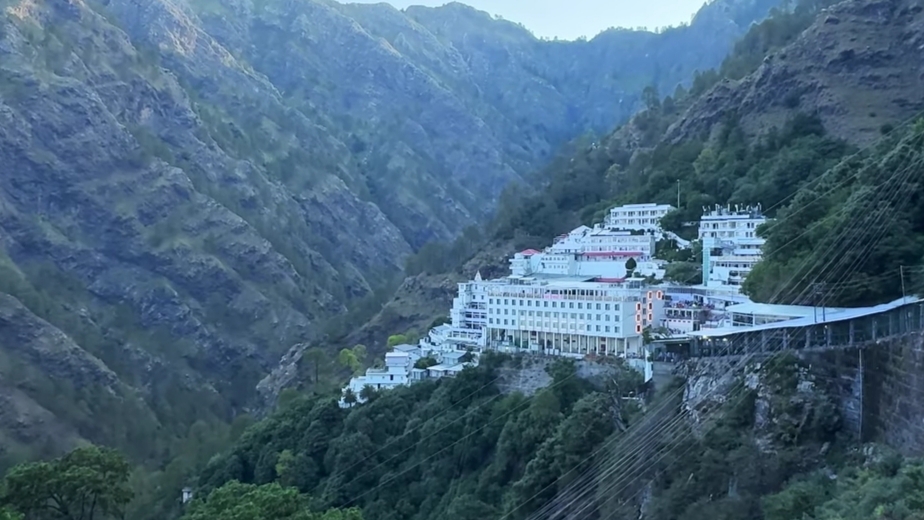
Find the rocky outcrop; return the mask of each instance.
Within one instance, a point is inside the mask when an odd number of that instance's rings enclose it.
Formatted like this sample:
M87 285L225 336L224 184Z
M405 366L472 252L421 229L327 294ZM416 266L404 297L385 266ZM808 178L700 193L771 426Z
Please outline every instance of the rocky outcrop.
M821 13L813 25L792 44L767 57L758 70L739 81L724 81L701 97L666 134L665 139L674 142L708 133L731 113L739 114L742 128L752 135L760 135L775 126L779 127L797 110L817 114L831 134L855 144L864 145L877 139L886 125L896 125L904 121L908 115L924 110L924 74L920 65L924 56L924 7L914 0L852 0L838 3Z

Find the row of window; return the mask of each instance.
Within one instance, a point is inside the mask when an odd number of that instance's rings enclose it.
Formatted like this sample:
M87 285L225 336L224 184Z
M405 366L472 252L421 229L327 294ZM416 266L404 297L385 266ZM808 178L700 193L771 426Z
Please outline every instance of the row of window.
M521 317L530 317L561 318L576 320L585 320L585 313L574 313L543 311L530 311L520 310L518 315ZM611 314L596 314L594 319L594 314L586 313L586 320L606 321L610 321ZM512 315L517 316L516 311L509 313L510 309L503 309L503 315ZM501 314L500 309L489 309L488 314Z
M565 308L565 303L569 303L567 308L574 309L576 304L578 309L584 309L584 302L569 302L543 301L542 307L560 308ZM596 310L603 310L608 311L612 310L618 312L620 309L620 304L616 304L586 303L586 310L593 310L594 304ZM507 305L533 307L533 301L521 299L509 299L505 298L502 305ZM496 304L501 305L501 298L489 298L489 305L494 305L496 299ZM538 300L534 307L540 307ZM561 303L560 307L557 304Z
M542 328L552 328L556 329L593 331L611 333L609 332L619 333L621 328L617 325L613 326L590 325L590 324L582 326L574 323L560 323L557 321L546 322L530 320L520 320L521 326L533 328L539 327ZM502 324L500 318L497 319L489 318L489 324L517 326L517 319L504 319Z
M729 231L727 232L703 232L700 237L711 237L744 238L754 238L756 233L752 231L740 233Z

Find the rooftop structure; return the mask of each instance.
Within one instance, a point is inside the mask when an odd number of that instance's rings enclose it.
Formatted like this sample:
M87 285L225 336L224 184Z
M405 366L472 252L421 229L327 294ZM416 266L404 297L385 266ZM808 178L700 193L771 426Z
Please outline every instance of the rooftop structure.
M872 316L910 304L922 301L918 296L909 296L891 302L870 307L852 308L828 308L823 311L820 307L810 315L772 322L767 322L750 326L730 326L719 329L698 331L689 335L694 338L719 338L754 332L782 329L796 329L818 324L832 324L869 316Z

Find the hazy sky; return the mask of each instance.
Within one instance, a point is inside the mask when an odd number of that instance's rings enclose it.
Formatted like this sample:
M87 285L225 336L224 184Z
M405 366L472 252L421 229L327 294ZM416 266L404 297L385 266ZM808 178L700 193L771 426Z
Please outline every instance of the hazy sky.
M608 27L647 27L652 29L691 21L691 17L703 4L705 0L463 0L464 3L512 21L521 23L538 36L572 39L582 36L590 38ZM437 6L445 4L447 0L386 0L390 4L402 9L410 5L420 5ZM343 2L377 3L383 0L339 0Z

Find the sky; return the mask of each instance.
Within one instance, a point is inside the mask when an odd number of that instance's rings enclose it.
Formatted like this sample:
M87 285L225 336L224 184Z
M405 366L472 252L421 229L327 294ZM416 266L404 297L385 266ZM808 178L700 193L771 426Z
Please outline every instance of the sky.
M651 29L658 27L672 26L691 21L692 16L703 4L705 0L460 0L466 4L514 22L519 22L532 31L536 36L572 40L582 36L589 38L610 27L647 27ZM447 0L385 0L400 9L413 5L439 6L445 4ZM376 3L384 0L339 0L343 2Z

